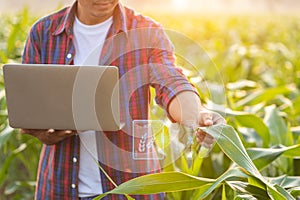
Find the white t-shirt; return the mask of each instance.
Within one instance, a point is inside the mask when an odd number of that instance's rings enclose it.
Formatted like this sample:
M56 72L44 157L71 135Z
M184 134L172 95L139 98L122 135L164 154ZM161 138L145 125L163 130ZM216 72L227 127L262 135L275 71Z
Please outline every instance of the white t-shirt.
M76 53L74 60L74 65L98 65L101 51L108 31L113 21L112 17L105 21L99 24L93 25L86 25L80 22L76 16L73 29L74 33L74 41ZM85 197L97 195L103 193L99 168L95 160L98 160L97 152L95 131L89 131L80 133L80 158L79 179L79 183L78 187L79 193L79 197Z

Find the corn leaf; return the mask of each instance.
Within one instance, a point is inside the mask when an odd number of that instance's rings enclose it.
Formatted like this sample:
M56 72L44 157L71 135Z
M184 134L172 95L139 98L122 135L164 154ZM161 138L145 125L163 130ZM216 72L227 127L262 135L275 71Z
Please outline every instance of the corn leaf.
M249 95L243 99L237 102L236 104L238 107L242 107L248 105L254 105L263 102L267 102L273 99L277 96L277 95L282 94L280 95L290 93L295 88L288 86L279 86L281 87L270 88L262 90L258 90Z
M219 146L226 155L233 161L241 167L245 169L249 173L258 177L262 177L258 170L253 163L242 143L238 135L232 127L225 124L219 124L209 127L202 127L201 129L209 134L215 138Z
M11 163L16 156L21 152L25 150L27 147L28 146L24 143L25 144L21 144L17 149L13 150L9 156L5 159L4 164L3 162L0 170L0 189L1 187L8 175L7 172L9 168Z
M282 176L273 178L269 178L269 180L272 184L276 184L284 188L295 188L300 186L300 176L288 176L284 175Z
M222 189L222 200L226 200L226 188L225 184L223 184Z
M108 194L130 194L134 195L145 194L151 194L163 192L172 192L190 190L201 188L194 195L194 199L202 199L206 197L215 189L221 185L223 181L233 177L246 177L240 170L234 168L229 170L219 177L217 180L197 177L178 172L167 172L142 176L128 181L120 185L114 189L98 197L100 199ZM203 127L201 129L216 138L218 144L225 154L251 176L254 177L266 185L267 192L271 199L281 200L292 199L294 198L285 190L279 186L276 188L265 179L260 173L252 161L242 143L238 135L232 127L225 124L220 124L209 127Z
M282 146L282 145L275 148L248 148L247 151L250 157L251 158L258 169L261 170L269 164L275 160L282 155L284 156L291 157L300 157L300 145L296 145L288 147Z
M249 128L253 128L260 137L262 139L262 143L263 147L267 147L269 146L270 138L270 134L269 130L265 124L264 124L263 120L256 116L252 114L246 114L242 115L239 115L235 117L238 122L239 122L241 126Z
M293 137L291 132L289 131L287 126L285 122L281 116L280 115L275 105L273 105L265 108L265 112L266 112L264 121L269 129L271 136L271 144L275 145L278 144L282 144L286 146L290 146L293 145Z
M232 188L238 191L239 193L251 195L256 198L258 199L262 199L266 200L271 198L269 196L268 194L265 190L261 188L250 184L245 182L237 181L227 181L226 183Z
M14 129L13 130L10 126L6 126L4 130L1 131L0 136L0 148L2 148L2 147L8 140L13 133Z
M278 200L294 199L287 193L279 191L264 178L260 173L256 167L247 153L238 135L232 127L225 124L219 124L209 127L202 127L201 129L206 132L213 136L216 140L219 146L226 155L233 161L245 170L252 176L255 177L264 183L267 187L267 191L271 198Z
M226 171L226 172L216 179L216 181L206 190L197 190L194 194L193 198L191 199L203 199L208 196L211 192L220 186L224 181L232 178L243 177L245 178L247 176L239 170L241 169L236 168L232 168Z
M164 192L174 192L179 191L190 190L202 187L208 185L210 185L216 181L213 179L201 178L192 176L179 172L162 172L164 173L151 174L132 179L120 185L114 189L96 198L96 199L100 199L109 194L128 194L135 195L148 194L152 194Z

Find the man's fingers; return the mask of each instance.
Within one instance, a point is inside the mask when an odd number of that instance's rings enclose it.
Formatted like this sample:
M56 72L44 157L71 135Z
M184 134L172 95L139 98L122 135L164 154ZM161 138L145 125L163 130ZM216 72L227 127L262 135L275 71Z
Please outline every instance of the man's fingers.
M226 124L226 120L218 113L214 113L213 116L213 123L216 124Z
M221 117L219 118L217 118L214 122L214 124L226 124L227 123L225 119Z
M226 120L219 114L215 112L212 112L207 110L203 110L200 114L199 123L200 126L211 126L215 124L226 124ZM216 141L212 136L208 134L201 130L198 130L196 134L197 141L203 146L207 148L211 148L212 146Z
M46 130L30 129L20 129L20 132L32 135L36 137L43 143L49 145L55 144L66 138L70 137L78 133L76 132L78 131L70 130L58 130L50 129Z
M55 132L55 130L53 129L48 129L47 132L51 134Z
M210 126L214 124L213 119L212 113L207 111L201 111L200 116L199 124L202 126Z
M203 142L205 140L211 141L215 141L215 139L210 135L202 131L198 131L196 134L198 142Z
M77 133L77 131L73 130L66 130L65 133L67 135L76 135Z
M60 137L64 137L71 136L76 134L76 131L70 130L56 130L50 129L49 128L48 133L54 136L55 138L55 136Z
M198 131L196 134L197 141L202 145L207 148L209 148L215 143L215 139L213 137L206 133L202 131Z
M76 131L70 130L58 130L50 129L46 130L32 129L20 129L20 132L23 133L27 134L38 133L42 133L44 132L50 135L57 136L65 136L72 135L76 134Z

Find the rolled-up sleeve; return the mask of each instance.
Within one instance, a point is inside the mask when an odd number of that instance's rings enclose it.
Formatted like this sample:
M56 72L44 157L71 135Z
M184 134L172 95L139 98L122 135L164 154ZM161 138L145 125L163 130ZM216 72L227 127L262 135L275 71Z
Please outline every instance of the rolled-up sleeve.
M194 92L198 95L196 88L188 81L186 76L183 74L181 69L175 66L175 61L174 48L172 44L166 35L162 28L158 28L155 34L156 35L151 37L155 39L155 48L152 48L149 59L149 73L151 86L155 87L156 93L156 98L155 96L156 103L162 107L167 113L170 119L168 111L168 107L170 103L175 96L181 92L186 91L190 91Z

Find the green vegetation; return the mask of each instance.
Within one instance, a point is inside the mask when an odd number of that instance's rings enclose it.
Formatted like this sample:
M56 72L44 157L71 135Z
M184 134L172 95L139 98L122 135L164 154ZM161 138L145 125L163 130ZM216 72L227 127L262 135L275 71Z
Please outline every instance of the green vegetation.
M5 94L4 89L4 83L1 69L0 84L0 153L0 199L33 199L35 182L41 144L38 140L27 135L23 135L19 133L19 130L13 130L8 126ZM0 36L0 65L10 62L21 62L21 57L27 35L30 27L34 19L30 17L28 11L26 10L16 16L1 16L0 27L1 25Z
M178 61L178 65L182 66L190 79L200 92L202 100L208 107L219 112L226 117L229 126L217 126L206 130L213 135L222 135L208 156L203 158L204 151L200 151L198 155L193 156L193 165L189 166L189 157L184 152L174 163L166 165L164 173L142 177L126 183L116 189L111 193L132 194L137 194L143 190L143 193L167 192L167 199L276 199L293 199L300 195L300 152L299 148L300 140L300 17L294 16L225 16L217 15L203 16L181 15L151 15L166 27L181 32L186 40L182 40L172 31L167 31L175 44ZM0 199L33 199L34 185L41 144L35 139L11 129L7 125L6 106L3 79L1 75L0 83ZM34 20L26 10L17 16L1 16L0 27L0 65L10 62L20 62L20 57L28 31ZM153 104L152 114L154 118L162 118L163 112ZM167 140L165 149L171 156L172 150ZM155 183L160 186L149 186L148 183ZM190 37L188 41L185 36ZM222 132L219 128L226 130Z

